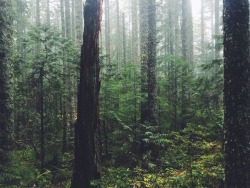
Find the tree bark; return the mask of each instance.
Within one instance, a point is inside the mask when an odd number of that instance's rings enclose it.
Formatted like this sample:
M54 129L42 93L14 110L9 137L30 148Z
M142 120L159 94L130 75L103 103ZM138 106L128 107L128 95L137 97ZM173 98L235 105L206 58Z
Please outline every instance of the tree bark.
M148 38L148 2L144 0L140 0L139 2L140 20L140 51L141 71L141 89L142 97L146 99L141 101L141 109L140 107L141 115L141 123L144 124L147 122L148 107L147 98L147 75L148 55L148 48L147 44Z
M148 35L148 59L147 79L148 90L147 88L148 98L148 122L152 125L157 125L156 108L156 1L154 0L149 0L148 9L148 26L149 30Z
M82 44L82 40L83 26L83 4L82 0L75 0L75 13L76 21L75 19L76 33L76 38L77 42L79 45Z
M85 23L83 38L83 43L81 52L80 71L80 82L78 90L77 122L75 126L75 156L73 174L73 178L71 186L73 188L89 188L93 187L90 182L92 180L100 179L100 174L99 170L100 160L99 147L97 143L98 137L97 139L98 133L97 132L99 124L99 101L98 99L100 86L99 77L99 33L100 29L102 0L87 0L84 9L84 25Z
M49 27L50 25L50 0L47 0L46 14L47 24Z
M225 187L230 188L246 188L250 187L250 167L249 163L250 157L250 113L249 104L250 100L249 91L249 80L250 82L249 73L250 69L249 56L249 5L248 0L240 0L234 1L228 0L224 0L223 14L224 28L224 103L225 111L224 109L225 149Z
M220 59L220 51L219 46L218 48L219 43L218 39L217 39L220 33L220 28L219 30L220 22L220 0L215 0L215 59Z
M109 0L104 0L105 8L105 40L106 48L105 46L106 51L106 55L107 57L106 62L109 67L111 63L110 44L110 23L109 8Z
M1 154L5 154L5 152L9 150L10 143L8 138L9 132L10 118L9 99L10 101L9 95L7 89L7 64L10 60L11 44L12 33L11 29L12 19L10 15L11 7L11 2L8 0L0 0L0 19L1 17L0 38L0 155L1 153L0 160L0 172L1 170L1 166L7 163L4 159L4 156Z

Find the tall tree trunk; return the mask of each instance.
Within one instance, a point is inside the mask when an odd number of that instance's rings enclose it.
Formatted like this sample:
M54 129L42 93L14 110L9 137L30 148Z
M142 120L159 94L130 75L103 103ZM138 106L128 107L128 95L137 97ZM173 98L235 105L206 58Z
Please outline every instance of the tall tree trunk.
M71 25L71 21L70 6L70 0L64 0L65 4L65 13L66 29L66 36L69 40L72 36L71 29L72 29Z
M50 0L47 0L46 14L47 24L49 27L50 25Z
M141 70L141 90L142 96L148 95L147 94L147 76L148 56L148 48L147 44L148 38L148 2L144 0L140 0L139 2L140 20L140 50ZM146 97L146 99L141 101L141 123L144 124L147 122L148 109L147 96Z
M246 188L250 187L250 136L250 113L249 104L250 100L249 89L249 82L250 78L249 73L250 69L249 56L249 5L248 0L240 0L234 1L228 0L224 0L223 20L224 22L224 97L224 108L225 106L224 115L225 137L225 187L231 188L242 187Z
M82 40L83 26L83 4L82 0L75 0L75 14L76 20L75 18L76 23L75 21L76 29L76 37L77 43L82 44Z
M11 9L11 1L7 0L0 0L0 17L1 21L0 34L0 68L0 171L2 171L1 167L7 163L7 157L6 153L9 149L10 144L9 135L10 115L10 111L8 101L9 101L9 97L7 89L7 66L10 60L11 44L12 33L11 29L12 19L10 15Z
M117 19L116 17L117 21L116 19L117 34L116 49L116 56L118 68L119 68L120 60L121 53L120 42L120 15L119 4L119 0L116 0L116 15Z
M36 27L39 27L41 25L40 10L40 0L36 0ZM41 45L42 44L38 41L36 45L35 54L38 55L40 51Z
M61 19L61 27L62 37L65 38L66 36L65 21L65 17L64 4L64 0L60 0L60 5Z
M191 1L189 0L182 0L182 39L182 55L184 59L185 60L192 65L193 65L193 29L192 12Z
M99 76L99 36L101 17L101 13L102 1L98 0L87 0L84 9L84 25L83 44L81 53L80 72L80 82L78 92L77 122L75 126L75 158L74 163L73 178L71 188L91 188L90 181L95 180L100 178L99 167L100 163L99 158L100 160L99 148L97 143L98 139L98 133L97 132L99 124L99 101L98 99L100 87Z
M72 32L71 30L72 34L72 40L75 41L76 41L76 31L75 26L76 28L75 17L75 0L71 0L71 9L72 7L71 12L72 27Z
M206 59L205 56L205 30L204 15L204 4L205 0L201 0L201 45L200 43L201 47L201 56L200 58L203 63Z
M132 19L132 60L135 64L137 62L138 54L138 0L131 0Z
M181 30L182 42L182 56L186 63L189 63L189 66L185 65L183 65L182 70L182 77L181 75L182 81L181 79L182 85L181 96L182 100L181 109L181 128L185 128L187 124L188 106L188 83L187 78L188 80L188 67L190 66L194 66L193 63L193 28L192 23L193 25L192 18L192 14L191 1L189 0L182 0L182 26Z
M148 97L148 121L151 125L155 125L157 124L156 109L156 91L157 87L156 82L156 1L154 0L149 0L148 9L148 26L149 30L148 35L148 64L147 77L147 81L148 89L147 87Z
M105 46L107 58L106 61L108 66L110 66L111 60L110 51L111 53L110 48L110 23L109 8L109 0L104 0L105 8L105 40L106 48Z
M126 48L127 44L126 46L126 32L125 17L125 13L122 13L122 22L123 30L122 28L123 34L123 62L125 65L127 61Z
M212 61L215 57L215 50L214 46L215 42L213 41L215 41L214 36L215 38L214 34L215 36L214 23L214 0L210 0L211 2L211 41L212 43L211 56Z
M220 28L219 30L220 22L220 0L215 0L215 59L220 59L220 55L219 44L218 37L220 33Z
M41 62L42 64L40 70L40 142L41 146L40 151L41 169L41 172L44 172L45 168L45 134L44 117L44 83L43 79L44 75L44 64L45 63Z

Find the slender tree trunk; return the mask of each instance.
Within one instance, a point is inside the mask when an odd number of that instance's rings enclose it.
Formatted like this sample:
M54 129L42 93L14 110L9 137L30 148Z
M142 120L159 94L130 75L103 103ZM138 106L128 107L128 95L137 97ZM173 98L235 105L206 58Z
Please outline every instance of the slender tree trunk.
M215 0L215 59L220 59L220 51L218 45L219 47L218 35L219 37L220 31L219 27L220 25L220 0Z
M135 64L137 62L138 54L138 1L136 0L131 0L132 19L132 60Z
M47 24L49 27L50 25L50 0L47 0L46 14Z
M65 17L64 4L64 0L60 0L60 5L61 19L61 27L62 37L65 38L66 36L65 21Z
M69 39L73 38L72 37L71 29L72 29L71 25L71 21L70 6L70 0L64 0L65 4L65 13L66 29L66 37Z
M75 17L75 1L77 0L71 0L71 9L72 7L71 12L72 27L72 40L75 41L76 41L76 31L75 26L76 28Z
M109 0L104 0L105 8L105 37L106 51L107 59L106 59L107 61L106 62L108 66L110 66L111 60L110 51L111 53L110 48L110 23L109 8Z
M250 187L250 136L250 113L249 104L250 100L249 89L249 82L250 78L249 73L250 69L249 56L249 5L248 0L238 0L236 1L224 0L223 20L224 22L224 97L224 103L225 111L224 109L225 143L225 187L230 188L246 188Z
M44 72L44 63L40 69L40 144L41 144L40 148L40 152L41 168L41 172L44 172L45 168L45 134L44 117L44 84L43 80Z
M73 178L71 188L91 188L90 181L95 180L100 178L99 167L100 163L99 158L100 160L99 148L97 143L98 137L97 139L98 133L97 132L99 124L99 103L98 99L100 87L99 76L99 33L100 29L102 0L86 0L86 4L84 10L84 25L85 23L83 38L84 43L83 44L81 53L80 72L80 82L78 92L77 122L75 126L75 158L74 163Z
M116 56L117 62L118 67L119 69L120 59L121 52L120 43L120 15L119 4L119 0L116 0L116 15L117 19L116 17L117 21L116 19L117 34L116 49L116 55L117 57Z
M180 20L180 12L179 14L180 6L180 0L174 0L174 16L175 38L175 44L174 53L175 57L180 56ZM177 118L178 114L177 110L178 102L178 91L177 84L178 80L177 69L177 64L175 59L174 65L173 76L174 76L173 80L174 80L173 98L174 108L174 128L175 126L176 130L179 130L180 128L179 124L177 122Z
M205 0L201 0L201 59L200 57L201 61L205 62L204 61L206 60L205 55L205 31L204 16L204 4Z
M211 2L211 38L212 44L211 55L211 59L214 60L215 56L215 50L214 46L215 44L214 40L215 42L214 36L215 38L214 34L215 36L214 21L214 0L210 0Z
M39 27L41 23L40 12L40 0L36 0L36 27ZM36 45L35 54L38 55L40 51L41 45L42 44L38 41Z
M127 61L126 50L126 45L127 47L126 42L126 32L125 17L125 13L122 13L122 17L123 31L122 29L123 33L123 62L125 65Z
M76 33L76 37L77 43L82 44L82 40L83 26L83 4L82 0L75 0L75 17L76 17L75 21Z

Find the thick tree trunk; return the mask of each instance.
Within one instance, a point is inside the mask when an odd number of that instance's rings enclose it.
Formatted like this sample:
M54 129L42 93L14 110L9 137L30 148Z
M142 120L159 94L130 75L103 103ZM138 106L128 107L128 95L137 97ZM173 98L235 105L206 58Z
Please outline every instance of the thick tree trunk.
M100 178L99 168L100 162L99 148L98 147L97 141L99 121L99 104L98 99L100 86L99 77L99 37L102 1L100 0L86 0L84 11L84 25L85 23L83 39L84 42L81 51L80 74L80 81L78 95L77 122L75 126L75 158L74 163L73 178L71 188L91 188L90 181Z
M148 55L148 48L147 44L148 38L148 2L144 0L140 0L139 2L140 20L140 50L141 70L141 92L144 97L147 93L147 75ZM144 124L147 122L148 106L147 100L147 96L146 95L146 99L141 101L141 123Z
M249 56L249 5L248 0L240 0L234 1L228 0L224 0L223 20L224 22L224 97L224 105L225 109L224 114L225 138L225 183L227 188L250 188L250 167L249 163L250 157L250 113L249 104L250 100L249 91L249 80L250 82L249 73L250 69Z
M12 36L11 26L12 22L10 15L11 7L11 2L8 0L0 0L0 19L1 17L0 38L0 172L1 170L1 166L5 164L6 164L5 157L4 156L5 152L9 149L9 140L8 140L10 120L10 111L8 103L9 99L9 96L7 90L7 65L10 59L11 38Z
M157 125L156 108L156 58L156 1L154 0L149 0L148 9L148 26L149 30L148 35L148 62L147 79L148 86L147 90L148 94L148 122L152 125Z

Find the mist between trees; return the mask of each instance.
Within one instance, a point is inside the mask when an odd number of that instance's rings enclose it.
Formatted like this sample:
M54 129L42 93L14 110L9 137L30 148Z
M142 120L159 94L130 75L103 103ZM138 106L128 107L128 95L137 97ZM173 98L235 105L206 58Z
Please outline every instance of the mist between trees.
M169 187L180 188L188 187L237 188L250 188L249 103L249 6L246 0L116 0L0 0L0 187L69 187L76 188L105 187L132 188L139 187L158 188Z

